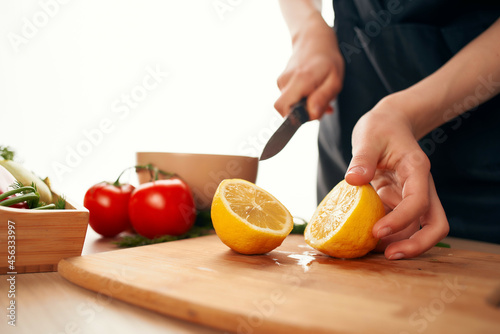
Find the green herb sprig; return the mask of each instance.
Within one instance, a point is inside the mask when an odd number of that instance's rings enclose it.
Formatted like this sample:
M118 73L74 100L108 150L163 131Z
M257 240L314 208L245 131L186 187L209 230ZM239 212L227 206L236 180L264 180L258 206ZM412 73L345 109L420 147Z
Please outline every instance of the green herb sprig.
M0 157L1 157L6 160L13 160L15 155L15 153L10 147L6 146L0 145Z
M145 237L139 235L125 236L115 243L117 246L122 248L133 247L148 245L166 242L179 240L198 237L208 235L214 233L212 222L210 214L210 211L202 211L198 213L195 222L193 226L187 233L177 236L166 235L153 239L149 239Z

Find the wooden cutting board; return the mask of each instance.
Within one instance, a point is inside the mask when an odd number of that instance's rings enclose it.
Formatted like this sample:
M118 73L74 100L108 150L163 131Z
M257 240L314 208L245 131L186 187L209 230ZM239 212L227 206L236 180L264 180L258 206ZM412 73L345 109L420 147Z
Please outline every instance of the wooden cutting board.
M252 256L240 255L228 249L216 235L65 259L59 263L59 273L69 281L98 293L98 298L116 298L164 314L235 333L423 333L500 333L500 309L487 300L492 299L500 285L500 255L436 247L416 259L395 261L388 261L380 254L371 254L361 259L344 260L327 257L306 245L301 235L290 235L281 246L266 255Z

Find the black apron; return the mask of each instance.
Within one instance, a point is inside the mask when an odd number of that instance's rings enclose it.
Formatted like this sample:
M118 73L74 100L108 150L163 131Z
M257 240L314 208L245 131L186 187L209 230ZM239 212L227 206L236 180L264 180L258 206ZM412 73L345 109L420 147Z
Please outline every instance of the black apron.
M351 136L353 128L359 118L386 95L407 88L435 71L468 43L489 27L500 15L500 2L493 1L423 0L334 0L335 22L334 26L346 64L344 86L336 101L335 113L322 117L319 131L318 202L343 178L351 156ZM453 119L420 140L420 145L429 157L437 191L450 223L450 236L500 243L500 95L474 109ZM487 77L478 78L478 85L483 85L482 91L500 84ZM475 97L464 98L464 103L472 103Z

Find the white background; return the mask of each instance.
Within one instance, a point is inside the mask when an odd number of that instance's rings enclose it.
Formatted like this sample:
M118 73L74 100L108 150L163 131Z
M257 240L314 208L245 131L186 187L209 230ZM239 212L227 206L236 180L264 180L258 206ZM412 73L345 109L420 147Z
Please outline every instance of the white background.
M187 1L145 0L139 1L103 0L47 0L35 1L2 0L0 10L0 144L8 145L17 151L19 160L39 175L51 177L54 189L75 201L82 203L86 189L102 180L113 181L124 168L135 164L135 151L162 151L231 154L259 156L265 142L282 120L272 106L279 95L276 79L284 68L291 52L290 39L276 0L191 0ZM257 184L274 194L294 215L309 219L316 206L317 120L303 126L285 149L277 156L260 164ZM169 73L126 115L122 97L141 86L148 69ZM330 1L324 1L323 10L325 19L331 26L333 17ZM108 133L96 134L97 130L103 121L109 123ZM78 149L86 154L78 159L70 154ZM86 134L93 134L94 143L90 145ZM122 107L122 113L113 112L118 105Z

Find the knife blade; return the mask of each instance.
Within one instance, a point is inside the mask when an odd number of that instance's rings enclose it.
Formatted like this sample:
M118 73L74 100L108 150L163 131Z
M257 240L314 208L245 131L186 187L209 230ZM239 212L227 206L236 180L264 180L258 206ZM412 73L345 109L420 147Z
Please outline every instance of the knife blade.
M309 116L306 106L307 99L304 98L293 106L291 112L286 116L284 121L267 142L259 159L261 161L271 158L281 151L286 145L301 125L308 121L309 121Z

